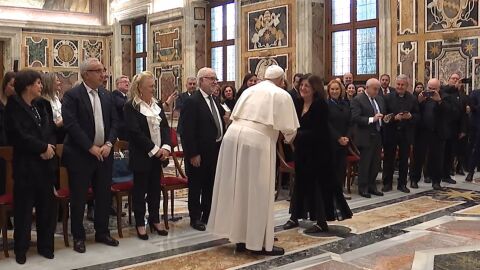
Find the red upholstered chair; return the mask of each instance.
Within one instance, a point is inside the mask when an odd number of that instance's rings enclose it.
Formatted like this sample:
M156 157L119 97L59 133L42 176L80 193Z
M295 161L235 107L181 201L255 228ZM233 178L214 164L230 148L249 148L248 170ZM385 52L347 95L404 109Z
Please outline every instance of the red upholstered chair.
M132 198L131 191L133 187L133 178L132 180L120 183L112 183L111 190L112 194L115 199L116 208L117 216L117 226L119 237L123 239L122 224L122 198L127 196L128 200L128 210L129 224L131 224L132 202ZM116 152L126 150L128 149L128 142L119 140L114 144L114 151Z
M277 169L277 175L278 173L277 182L278 180L277 185L275 199L277 199L279 195L280 191L282 187L282 176L285 172L289 174L289 192L291 195L294 180L295 172L295 162L286 162L285 158L285 154L284 150L283 141L284 140L282 135L280 135L278 140L277 143L277 149L276 149L279 162Z
M356 146L351 142L348 145L348 153L346 158L347 162L346 183L347 181L347 190L350 195L351 192L351 187L355 178L358 174L358 165L360 158L360 153Z
M70 200L70 193L68 180L68 176L66 167L59 165L59 189L55 190L54 194L58 203L62 210L62 219L64 243L67 248L69 246L68 231L69 206ZM56 149L56 154L60 162L63 154L63 144L57 144ZM87 199L91 199L93 195L93 191L90 187L87 195Z
M0 196L0 229L2 233L3 250L5 255L5 257L9 257L8 249L7 226L9 217L13 209L13 171L12 167L13 151L13 147L0 147L0 157L6 161L6 171L0 173L6 173L6 178L5 194Z
M160 181L161 185L161 190L163 197L163 215L165 226L167 230L169 229L168 220L168 202L169 196L168 192L170 191L171 207L171 220L174 221L181 219L181 217L174 218L174 191L176 190L188 188L188 181L186 176L176 155L176 150L175 152L172 148L171 157L173 159L176 171L176 176L165 175L161 171L161 177Z
M178 139L179 138L178 136L175 128L171 128L170 130L171 140L172 154L174 154L177 159L180 159L179 163L182 165L184 160L184 154L182 150L180 150L180 147ZM176 171L176 175L178 178L179 174L178 171Z

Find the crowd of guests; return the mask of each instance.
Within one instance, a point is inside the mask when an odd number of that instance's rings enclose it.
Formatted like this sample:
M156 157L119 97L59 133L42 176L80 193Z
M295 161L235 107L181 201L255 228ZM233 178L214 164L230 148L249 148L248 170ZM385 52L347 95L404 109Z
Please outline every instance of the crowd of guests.
M155 99L155 79L153 73L145 72L135 75L131 83L127 75L116 78L114 92L106 89L105 68L99 60L89 57L80 66L82 81L64 93L56 73L41 73L29 69L5 73L0 90L0 145L13 147L15 254L17 263L24 264L29 244L33 208L35 208L38 237L37 248L39 254L50 259L54 257L53 238L55 227L54 188L58 188L58 165L67 167L70 190L71 226L75 252L84 253L86 236L83 221L89 190L93 192L93 201L88 205L96 210L91 215L95 229L95 241L116 247L120 243L110 235L108 224L111 202L110 186L112 178L113 144L119 139L129 141L129 166L133 173L133 208L138 239L148 240L145 218L147 203L149 230L162 236L169 233L160 226L160 173L171 152L170 130L165 111L176 111L180 114L177 130L183 146L189 190L188 205L191 228L204 231L209 219L218 158L223 138L231 122L230 114L239 110L237 103L248 104L249 90L261 80L254 74L246 74L238 91L231 83L220 87L214 69L201 68L196 77L186 78L186 92L179 94L175 91L163 102ZM392 189L394 172L398 166L397 190L408 193L408 179L412 188L417 188L421 177L436 190L442 189L440 182L455 184L451 173L468 174L465 181L472 181L474 170L480 161L480 137L477 129L480 125L480 93L477 89L467 96L458 74L453 73L443 87L438 79L430 79L425 87L420 81L411 86L408 76L399 75L391 88L389 74L370 79L363 85L357 84L351 73L346 73L342 79L332 80L326 86L320 77L310 74L295 74L290 89L283 76L274 84L288 92L295 109L299 127L286 157L295 162L295 176L290 207L291 217L283 227L287 229L299 226L299 219L308 219L316 221L306 232L315 233L328 231L327 221L349 219L352 213L346 201L349 197L343 193L349 149L358 149L360 158L358 172L358 192L362 197L381 196ZM56 144L64 144L62 161L57 160ZM377 189L376 178L381 167L383 184L381 191ZM0 195L5 192L5 176L0 174ZM264 255L279 255L279 249L265 251ZM0 171L5 171L5 162L0 159Z

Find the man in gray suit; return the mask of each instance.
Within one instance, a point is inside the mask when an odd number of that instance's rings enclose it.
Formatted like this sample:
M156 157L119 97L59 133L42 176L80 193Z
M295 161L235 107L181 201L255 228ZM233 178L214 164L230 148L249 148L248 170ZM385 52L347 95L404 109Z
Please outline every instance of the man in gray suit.
M375 182L380 166L381 157L382 141L381 131L384 124L382 119L384 118L385 106L383 98L378 95L380 87L380 83L377 79L374 78L367 80L365 93L358 95L351 101L352 122L356 125L356 131L354 140L360 152L359 171L359 194L364 197L371 198L371 194L383 197L383 193L378 191Z

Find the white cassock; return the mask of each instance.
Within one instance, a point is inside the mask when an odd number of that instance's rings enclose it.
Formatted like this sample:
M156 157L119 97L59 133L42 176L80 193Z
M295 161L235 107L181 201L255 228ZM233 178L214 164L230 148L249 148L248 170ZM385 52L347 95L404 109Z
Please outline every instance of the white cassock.
M221 146L216 171L211 210L207 230L212 233L229 239L233 243L245 243L248 250L260 250L264 247L266 251L272 251L274 239L274 215L273 211L274 203L276 160L276 143L280 131L283 133L287 141L291 141L295 136L299 123L291 96L284 90L278 87L270 81L264 81L247 89L241 96L236 104L231 116L232 123L227 130Z

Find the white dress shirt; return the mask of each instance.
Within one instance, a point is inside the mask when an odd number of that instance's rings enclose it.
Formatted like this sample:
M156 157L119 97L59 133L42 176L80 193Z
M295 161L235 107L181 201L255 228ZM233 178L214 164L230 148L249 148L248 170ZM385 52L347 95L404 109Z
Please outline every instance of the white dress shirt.
M220 131L221 135L217 142L221 141L221 140L223 137L223 128L222 121L220 114L216 105L215 106L215 102L213 102L215 109L217 113L218 119L220 126ZM202 89L199 88L199 90L208 106L211 112L212 110L212 108L210 106L210 102L209 95L205 93ZM213 99L213 96L212 97ZM213 115L212 116L213 118Z
M366 90L364 93L367 97L369 101L370 105L372 102L371 102L373 99L373 103L376 108L376 110L379 112L377 113L381 113L381 110L380 110L378 105L375 99L375 98L370 97L367 93ZM369 124L373 123L373 121L374 117L369 117L368 122ZM379 120L378 119L380 126L382 126L382 122L383 121Z

